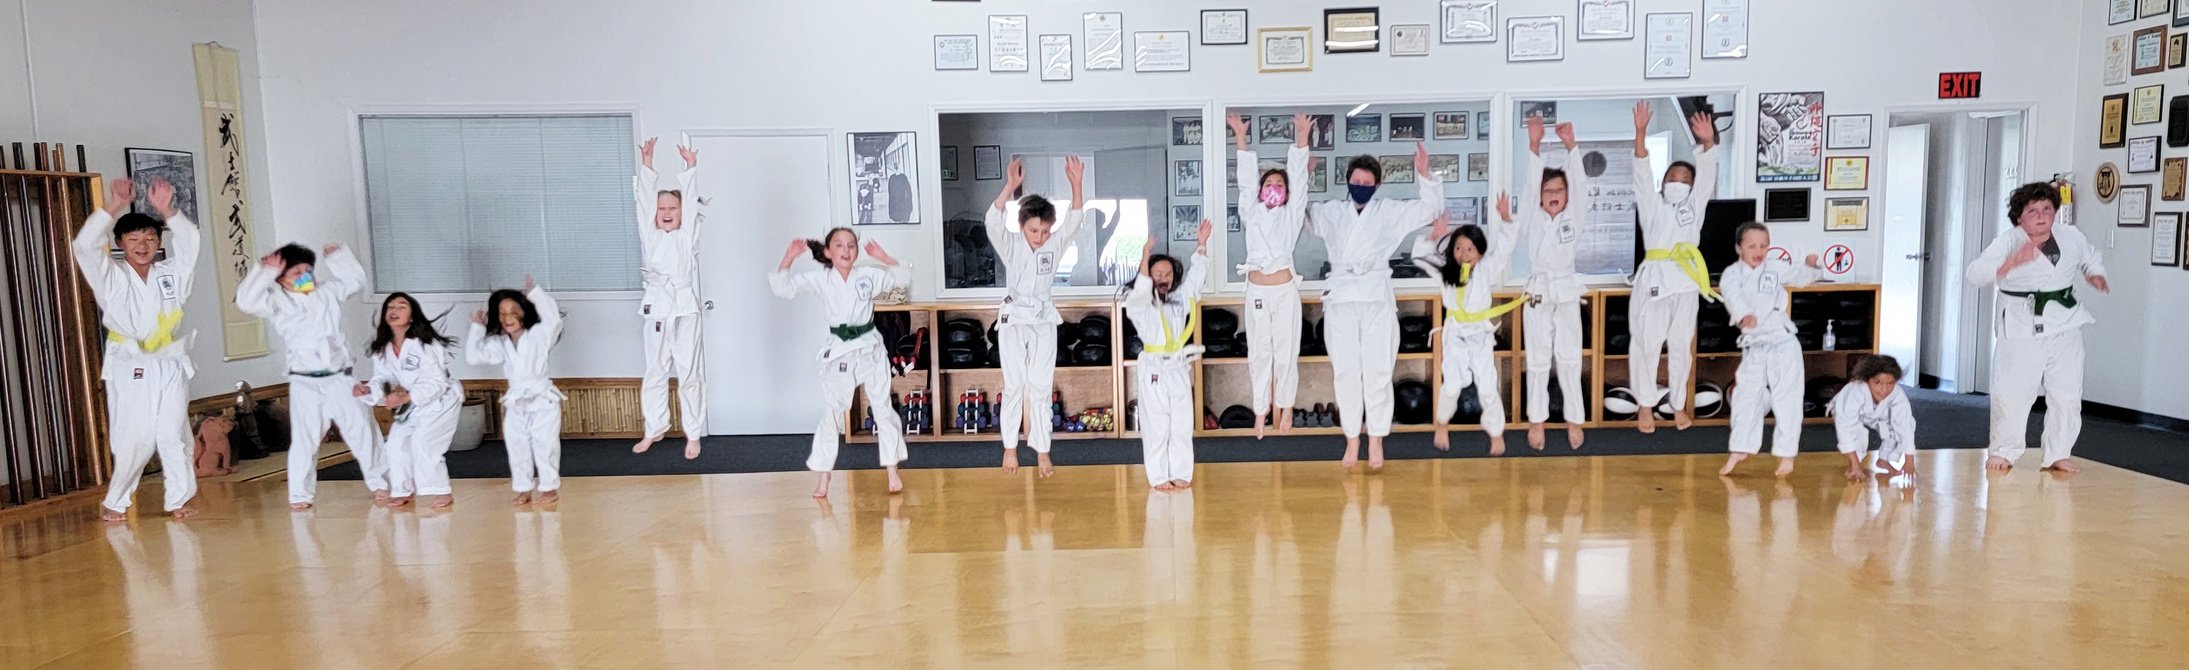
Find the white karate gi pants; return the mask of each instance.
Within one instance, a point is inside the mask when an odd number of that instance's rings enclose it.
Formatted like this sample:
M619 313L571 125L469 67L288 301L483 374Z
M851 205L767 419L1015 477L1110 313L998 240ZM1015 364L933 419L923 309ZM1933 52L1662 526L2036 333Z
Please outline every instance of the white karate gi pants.
M1057 337L1057 324L1005 324L997 328L1004 381L999 420L1004 450L1015 450L1018 444L1022 422L1027 422L1027 443L1038 453L1049 454L1051 447L1051 396L1054 383Z
M1586 408L1580 372L1582 343L1579 301L1560 303L1544 301L1530 303L1525 307L1523 327L1527 376L1527 414L1529 423L1546 423L1550 414L1548 386L1554 366L1560 386L1564 420L1573 423L1586 422Z
M369 407L359 402L353 393L357 381L349 373L324 377L290 376L288 391L291 425L291 439L287 460L289 502L309 504L315 501L318 468L317 456L330 423L337 429L363 474L365 487L370 491L389 491L388 464L383 455L380 432Z
M117 379L105 379L109 426L109 445L114 457L114 470L103 505L111 511L127 512L149 461L156 452L161 462L165 491L164 510L171 512L184 506L196 493L195 471L187 415L189 377L184 361L170 359L136 361L115 371Z
M1259 416L1269 416L1275 408L1291 408L1296 404L1298 383L1298 362L1302 329L1301 299L1296 281L1270 286L1249 283L1246 292L1245 329L1248 339L1248 362L1252 402L1251 409Z
M2042 433L2043 467L2068 459L2082 427L2082 398L2085 352L2081 328L2030 338L1998 338L1995 343L1993 369L1994 381L1990 403L1990 456L2015 461L2027 450L2027 418L2034 401L2041 392L2047 404Z
M1325 343L1330 355L1334 389L1344 436L1357 439L1364 431L1372 437L1388 436L1391 431L1393 407L1393 375L1399 340L1395 302L1388 300L1370 302L1345 302L1325 305Z
M863 392L876 424L880 466L887 467L903 462L908 456L901 420L890 400L891 368L883 348L869 347L844 354L833 360L822 361L821 387L823 394L823 413L815 432L806 466L810 471L827 472L835 470L843 422L850 420L854 392Z
M1780 342L1744 347L1735 379L1731 402L1730 452L1756 454L1761 450L1764 420L1767 413L1775 420L1771 451L1772 456L1786 458L1798 455L1800 434L1804 420L1803 403L1806 387L1803 353L1797 340L1790 337Z
M1690 292L1652 299L1637 295L1629 301L1630 348L1629 369L1630 388L1643 411L1656 406L1661 394L1669 394L1670 405L1676 410L1686 409L1694 360L1693 347L1696 331L1698 295ZM1669 386L1659 388L1657 372L1661 355L1667 361Z
M646 366L642 380L641 400L646 436L659 438L669 431L670 415L668 380L673 375L678 381L677 395L683 432L688 439L706 436L705 420L706 410L704 371L699 315L694 314L666 319L647 319L642 336Z
M1144 356L1137 368L1139 426L1143 445L1144 467L1151 487L1171 481L1192 481L1195 462L1192 439L1198 414L1194 404L1190 365L1184 362L1159 362Z
M1464 388L1471 384L1476 387L1478 400L1482 407L1481 425L1484 433L1493 437L1504 434L1506 420L1500 389L1501 376L1496 358L1494 333L1462 333L1447 323L1442 331L1442 360L1440 365L1443 380L1439 388L1435 409L1438 422L1449 421L1455 412Z

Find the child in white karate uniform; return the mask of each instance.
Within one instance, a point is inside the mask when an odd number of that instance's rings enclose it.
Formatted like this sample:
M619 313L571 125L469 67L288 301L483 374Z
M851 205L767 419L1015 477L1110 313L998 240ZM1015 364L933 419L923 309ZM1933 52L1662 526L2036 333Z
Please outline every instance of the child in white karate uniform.
M641 169L633 188L639 213L642 256L642 338L646 358L641 390L641 406L646 437L632 448L634 453L644 453L665 436L670 426L669 378L673 375L678 382L677 395L685 440L684 458L697 459L705 432L705 390L698 277L698 234L694 190L698 153L683 144L677 148L687 168L677 175L677 189L657 190L653 159L656 139L648 139L641 147Z
M559 501L559 475L561 404L564 397L554 385L547 371L549 356L561 333L562 316L554 299L527 276L525 293L503 288L491 294L488 303L495 313L490 321L485 311L474 312L471 328L463 344L467 363L478 365L502 364L508 383L503 395L503 436L508 453L513 490L517 492L512 505L551 504Z
M769 275L770 289L778 296L789 300L807 294L819 297L831 335L818 355L824 404L806 465L819 476L813 498L826 498L837 457L844 422L849 420L853 393L863 390L875 427L880 465L887 470L889 493L896 494L904 489L897 466L908 457L903 428L891 400L891 366L884 341L873 324L873 300L896 289L910 286L911 270L888 255L878 242L868 242L865 253L882 263L882 267L856 265L860 251L857 234L847 227L832 228L823 240L793 239L777 270ZM809 255L826 269L795 273L789 270L798 259Z
M1716 193L1718 157L1715 122L1707 112L1697 112L1688 119L1688 129L1699 144L1693 164L1675 160L1664 172L1660 196L1637 196L1637 218L1647 254L1632 278L1632 293L1629 300L1629 381L1638 406L1638 430L1644 434L1655 431L1655 408L1662 396L1674 410L1675 428L1685 431L1693 422L1686 406L1694 360L1692 346L1696 331L1698 299L1719 299L1709 285L1708 270L1698 245L1706 207ZM1648 100L1636 103L1633 173L1637 195L1660 190L1652 180L1647 140L1653 114ZM1657 383L1660 355L1665 359L1669 384L1661 389Z
M1248 116L1227 117L1237 148L1238 213L1246 248L1245 260L1237 267L1247 278L1243 327L1248 339L1248 368L1257 440L1263 436L1273 408L1278 432L1289 434L1298 384L1298 362L1302 324L1302 303L1294 261L1295 249L1306 221L1308 197L1291 197L1310 175L1309 137L1314 130L1307 114L1294 115L1295 143L1289 148L1284 169L1259 170L1259 156L1249 148Z
M1498 218L1486 228L1470 224L1448 231L1448 217L1438 216L1430 234L1415 241L1412 260L1443 284L1440 293L1446 318L1441 329L1441 381L1436 403L1434 446L1440 450L1449 450L1449 422L1465 387L1473 385L1482 410L1481 427L1489 439L1489 455L1500 456L1506 451L1503 437L1506 419L1495 349L1499 318L1526 303L1524 298L1493 305L1493 294L1505 280L1518 232L1513 227L1509 198L1501 193L1497 201Z
M2054 226L2060 195L2050 184L2041 182L2023 185L2010 196L2008 208L2013 227L2001 232L1967 268L1965 280L1976 287L1996 286L1999 292L1992 320L1996 336L1993 363L1988 469L2006 471L2027 451L2027 417L2033 403L2041 393L2047 405L2041 440L2043 469L2071 473L2080 471L2069 458L2080 433L2085 350L2082 329L2095 321L2087 308L2074 294L2078 278L2102 293L2110 289L2101 255L2076 226Z
M1190 268L1182 271L1176 258L1152 254L1155 239L1144 245L1141 270L1124 301L1125 312L1137 331L1144 334L1145 346L1134 367L1146 474L1152 488L1165 491L1192 487L1194 460L1192 436L1198 414L1194 400L1192 363L1203 347L1187 344L1197 320L1199 298L1206 275L1206 243L1213 225L1205 219L1198 228L1196 252Z
M165 181L154 181L148 190L148 202L161 218L126 212L136 196L133 182L127 179L113 179L104 208L91 214L71 244L71 253L99 308L101 324L108 332L100 377L105 387L110 449L113 455L113 474L101 510L104 522L124 521L148 461L158 453L165 482L164 510L177 520L196 513L188 504L197 492L191 440L187 419L188 381L195 372L187 353L193 336L177 333L193 283L200 250L198 228L173 207L174 188ZM108 256L108 242L124 251L121 260ZM169 255L158 258L164 235Z
M395 415L382 450L388 467L389 495L386 506L397 507L410 503L413 495L433 497L429 507L440 510L452 506L454 500L444 457L455 435L465 392L448 368L455 341L440 334L417 301L407 293L396 292L383 302L374 340L368 350L375 365L369 383L358 383L352 393L367 406L386 406Z
M1582 423L1586 422L1586 397L1581 386L1581 352L1583 348L1580 307L1585 289L1574 266L1578 244L1594 201L1585 169L1581 165L1572 123L1561 123L1555 129L1565 151L1564 169L1548 169L1540 147L1546 128L1540 116L1530 116L1526 123L1529 142L1528 166L1523 174L1518 229L1529 254L1529 274L1524 287L1530 297L1523 318L1524 349L1526 364L1528 440L1531 449L1543 450L1545 425L1550 415L1549 383L1554 373L1559 383L1569 448L1579 449L1585 439Z
M1915 423L1908 398L1899 385L1902 370L1896 360L1890 356L1872 355L1857 363L1853 376L1832 401L1829 410L1833 417L1839 450L1848 460L1847 480L1852 481L1867 481L1874 470L1881 470L1889 477L1901 474L1916 475L1915 452ZM1880 447L1870 468L1862 463L1872 431L1879 435Z
M1055 473L1049 454L1052 442L1051 409L1058 325L1063 322L1050 297L1057 269L1084 221L1083 164L1077 156L1068 156L1064 168L1072 193L1070 209L1059 219L1052 202L1035 194L1019 200L1018 231L1008 229L1006 207L1024 183L1023 162L1015 156L1009 165L1006 183L986 215L984 230L1001 261L1008 291L999 307L995 328L1004 380L999 419L1003 448L1002 467L1005 472L1015 472L1019 464L1017 449L1022 423L1026 427L1027 443L1036 451L1040 476L1046 478Z
M311 509L316 497L318 451L330 423L335 426L362 471L365 484L377 503L388 499L387 463L383 457L380 432L369 411L348 396L355 385L348 339L343 331L342 304L366 288L363 268L344 246L329 244L318 257L302 245L287 244L261 258L261 263L250 269L240 283L235 298L239 311L267 320L284 340L289 378L291 437L287 466L290 508L297 510Z
M1790 475L1798 452L1806 384L1803 355L1790 314L1790 296L1786 289L1809 285L1818 278L1818 257L1811 253L1799 267L1780 259L1766 259L1770 246L1770 232L1761 223L1744 223L1735 230L1740 260L1724 269L1719 286L1731 320L1741 328L1740 344L1742 351L1731 399L1729 458L1719 473L1729 476L1739 462L1760 451L1766 413L1776 420L1771 454L1779 459L1778 476Z

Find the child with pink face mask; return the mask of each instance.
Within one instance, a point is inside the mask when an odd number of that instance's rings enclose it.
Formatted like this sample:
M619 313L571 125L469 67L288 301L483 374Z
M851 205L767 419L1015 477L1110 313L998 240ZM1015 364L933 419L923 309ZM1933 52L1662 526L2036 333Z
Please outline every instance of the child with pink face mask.
M1266 421L1274 405L1278 431L1289 434L1298 383L1298 361L1302 320L1298 276L1293 272L1294 250L1305 224L1307 198L1294 196L1296 179L1309 175L1308 141L1313 128L1307 114L1294 114L1294 144L1288 149L1285 169L1259 171L1259 156L1248 147L1248 116L1227 117L1237 148L1237 176L1240 192L1238 212L1247 247L1246 261L1237 267L1247 278L1243 323L1248 339L1248 360L1256 436L1262 438Z

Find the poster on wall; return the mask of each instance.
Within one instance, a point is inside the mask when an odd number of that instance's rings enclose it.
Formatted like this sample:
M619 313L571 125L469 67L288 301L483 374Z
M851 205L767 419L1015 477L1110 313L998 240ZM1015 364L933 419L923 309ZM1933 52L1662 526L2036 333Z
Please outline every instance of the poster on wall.
M1123 47L1122 12L1088 12L1083 15L1083 43L1085 50L1085 63L1082 69L1090 71L1123 69Z
M1826 198L1826 211L1825 230L1836 232L1864 231L1868 229L1868 214L1870 199L1866 197L1848 197L1844 198Z
M1248 41L1248 10L1201 10L1202 23L1201 44L1205 46L1234 45L1246 45Z
M1692 48L1694 15L1689 13L1650 13L1646 18L1645 79L1666 79L1687 78L1692 75Z
M854 225L918 224L919 220L917 165L915 133L910 132L888 132L884 133L850 133L849 138Z
M1820 92L1766 93L1760 95L1757 121L1758 183L1769 183L1820 181L1822 168L1824 94Z
M1497 38L1496 0L1441 0L1441 42L1446 43L1496 42Z
M1445 207L1445 212L1448 218L1448 224L1452 226L1469 225L1483 225L1484 220L1483 197L1447 197Z
M1392 114L1389 118L1389 126L1388 139L1392 141L1420 141L1425 139L1426 116L1422 114Z
M2131 49L2131 74L2140 76L2164 71L2164 53L2167 30L2165 26L2156 26L2136 31L2133 35Z
M2118 226L2123 227L2148 227L2150 189L2149 185L2121 186L2117 198Z
M1358 114L1347 117L1347 142L1352 143L1373 143L1382 141L1382 114Z
M1867 114L1858 115L1834 115L1827 118L1826 148L1832 150L1867 149L1871 147L1872 137L1872 116Z
M1558 106L1556 101L1520 101L1519 106L1519 111L1516 121L1516 127L1524 128L1527 118L1538 116L1542 119L1545 126L1555 126L1558 122Z
M1541 16L1533 17L1511 18L1507 20L1507 62L1563 61L1564 16Z
M1439 182L1448 183L1460 181L1464 175L1461 157L1456 154L1431 154L1430 158L1431 170Z
M1590 211L1586 215L1575 258L1575 269L1583 274L1626 275L1634 269L1637 210L1633 170L1633 140L1585 141L1578 142L1574 151L1558 155L1555 163L1546 165L1584 174L1594 195Z
M1310 193L1322 193L1327 191L1329 184L1329 157L1320 155L1310 156L1310 173L1308 182L1311 186Z
M1295 129L1289 117L1276 115L1266 115L1258 117L1258 143L1273 144L1289 144L1295 141L1294 133Z
M1383 173L1382 184L1409 184L1417 182L1412 155L1386 155L1378 157Z
M2109 12L2109 25L2116 25L2132 21L2136 18L2137 0L2108 0Z
M208 184L218 183L207 197L207 218L194 220L212 236L220 296L233 296L246 273L256 262L252 217L248 197L248 159L237 51L211 43L193 44L193 54L201 106L201 118L210 172ZM242 312L232 300L221 299L221 313L224 361L265 356L269 352L262 321Z
M1134 33L1134 72L1185 72L1190 70L1190 47L1191 39L1189 31L1142 31Z
M166 181L174 187L173 206L177 212L195 222L201 220L198 208L197 180L194 155L188 152L155 149L125 148L125 160L130 180L135 184L137 196L131 207L132 212L147 213L153 211L147 198L153 181Z

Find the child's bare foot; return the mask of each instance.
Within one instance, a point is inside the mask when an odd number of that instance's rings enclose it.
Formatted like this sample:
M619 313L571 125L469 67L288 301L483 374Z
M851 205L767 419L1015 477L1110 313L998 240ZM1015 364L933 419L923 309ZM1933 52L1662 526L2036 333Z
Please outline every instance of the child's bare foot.
M1385 464L1385 454L1383 442L1383 437L1371 435L1369 439L1369 449L1368 466L1370 471L1381 471Z
M313 508L313 503L307 502L293 502L289 504L289 508L293 511L306 511Z
M383 503L390 499L391 495L389 490L374 490L370 492L374 501Z
M1652 434L1657 430L1652 410L1644 409L1637 414L1638 432L1645 434Z
M1489 455L1494 456L1502 456L1505 452L1505 442L1502 434L1489 436Z
M1190 481L1184 480L1173 480L1169 483L1175 490L1181 490L1190 489L1192 485Z
M1692 427L1693 421L1690 413L1686 409L1676 410L1674 420L1676 429L1682 431L1686 430Z
M102 505L100 517L102 521L109 522L122 522L127 520L126 513L107 508Z
M429 507L432 509L447 509L453 506L454 500L452 494L442 494L433 497Z
M534 498L534 502L541 505L551 505L559 502L559 492L551 490L538 493Z
M1341 466L1348 470L1352 469L1357 463L1360 446L1358 437L1353 437L1349 436L1346 440L1346 449L1341 460Z
M1006 474L1015 473L1019 467L1019 461L1015 448L1009 448L1004 450L1001 464L1002 469Z
M1844 475L1849 482L1858 483L1869 481L1870 475L1867 469L1859 464L1849 466Z
M1585 440L1583 427L1579 424L1569 424L1567 430L1570 449L1577 449L1581 447Z
M413 500L411 496L397 496L389 498L382 503L386 508L396 508L411 504Z
M2044 470L2070 474L2078 473L2081 469L2070 460L2063 459L2045 467Z
M174 519L179 520L193 516L198 512L193 508L186 505L169 511L169 515Z
M904 485L899 473L899 469L895 466L890 466L887 468L888 490L889 494L894 495L901 493L904 489Z
M1293 410L1289 407L1278 409L1276 421L1280 435L1289 435L1293 426L1292 422Z
M817 486L811 494L813 498L820 499L825 499L828 495L830 481L832 472L818 472Z
M1914 454L1909 454L1905 459L1899 472L1912 478L1917 475L1917 467L1915 461L1916 458Z
M702 442L697 439L688 439L685 446L684 457L687 460L694 460L701 454L702 448Z
M1041 478L1049 478L1055 474L1054 466L1048 453L1037 453L1037 458L1038 476Z
M1540 423L1530 423L1527 434L1527 440L1530 448L1539 451L1544 448L1545 434L1544 424Z
M1719 472L1720 476L1729 476L1734 470L1737 465L1749 456L1744 453L1736 453L1730 454L1726 462L1721 468Z
M1254 435L1256 440L1262 440L1265 436L1265 429L1266 423L1264 415L1257 415L1254 420Z
M511 504L514 506L530 505L533 501L533 494L529 491L519 493L512 499Z
M1165 482L1163 483L1154 485L1152 490L1167 492L1176 490L1176 488L1171 482Z
M1447 425L1441 423L1436 426L1433 442L1434 447L1440 451L1450 451L1449 429Z
M631 450L633 454L640 454L647 453L650 449L662 436L650 436L640 441L633 446Z
M2013 466L2011 462L2001 457L1993 456L1987 459L1986 468L1992 471L2003 472L2011 470Z
M1775 472L1775 476L1782 478L1786 477L1793 472L1795 459L1793 458L1779 458L1779 464Z

